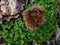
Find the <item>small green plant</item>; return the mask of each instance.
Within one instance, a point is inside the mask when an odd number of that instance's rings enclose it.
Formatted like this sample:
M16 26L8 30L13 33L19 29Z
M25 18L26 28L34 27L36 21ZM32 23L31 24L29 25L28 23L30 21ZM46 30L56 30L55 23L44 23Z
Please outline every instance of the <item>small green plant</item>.
M3 21L3 24L0 25L0 38L1 40L2 36L7 44L8 45L31 45L29 43L34 40L38 43L41 43L45 41L49 40L56 30L56 19L57 11L56 13L57 4L57 0L35 0L33 4L32 5L28 4L25 6L25 9L32 7L33 5L37 5L37 4L41 5L44 9L45 16L47 21L45 25L41 26L40 29L36 30L37 31L32 31L28 29L25 25L23 18L21 18L15 19L9 22L7 22ZM22 15L24 11L22 11L20 15L20 16L24 16Z

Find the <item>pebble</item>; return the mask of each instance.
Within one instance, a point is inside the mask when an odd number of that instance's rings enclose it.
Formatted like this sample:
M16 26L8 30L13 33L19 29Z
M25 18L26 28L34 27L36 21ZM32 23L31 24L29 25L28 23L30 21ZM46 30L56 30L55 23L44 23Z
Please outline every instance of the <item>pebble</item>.
M58 0L58 1L60 5L60 0Z

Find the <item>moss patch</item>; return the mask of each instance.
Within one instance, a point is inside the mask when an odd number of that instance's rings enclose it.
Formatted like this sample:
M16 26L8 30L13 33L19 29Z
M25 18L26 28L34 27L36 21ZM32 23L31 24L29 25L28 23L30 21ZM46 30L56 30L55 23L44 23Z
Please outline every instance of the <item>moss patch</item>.
M57 11L56 13L57 9L56 11L57 7L57 0L35 0L35 1L32 5L28 4L25 6L25 9L32 7L33 5L37 5L37 4L41 5L44 9L45 16L47 20L46 24L40 27L41 28L35 31L32 31L28 29L25 25L24 20L23 22L23 18L13 19L13 21L7 22L3 21L3 23L4 24L0 25L0 39L3 37L4 38L6 43L9 45L24 45L22 44L27 45L31 45L29 43L33 40L34 40L39 43L49 40L56 30L56 19ZM24 15L22 15L24 11L22 11L20 16L22 17Z

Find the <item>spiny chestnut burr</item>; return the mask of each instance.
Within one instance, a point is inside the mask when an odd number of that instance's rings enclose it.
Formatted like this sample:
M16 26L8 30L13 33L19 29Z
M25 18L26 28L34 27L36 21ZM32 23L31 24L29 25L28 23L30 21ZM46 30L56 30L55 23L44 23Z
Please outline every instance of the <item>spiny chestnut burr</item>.
M31 30L36 30L41 26L44 24L45 24L46 20L45 15L44 17L44 12L43 8L39 5L37 5L33 6L33 7L28 9L24 11L23 16L23 18L27 27Z

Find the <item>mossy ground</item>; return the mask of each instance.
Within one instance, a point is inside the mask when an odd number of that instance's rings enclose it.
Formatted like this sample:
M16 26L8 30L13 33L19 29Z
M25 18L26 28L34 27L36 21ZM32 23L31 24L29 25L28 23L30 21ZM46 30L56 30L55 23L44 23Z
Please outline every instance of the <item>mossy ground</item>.
M24 10L22 11L19 18L17 19L13 19L12 21L8 22L3 21L3 24L0 25L0 39L3 37L5 41L8 45L31 45L29 43L33 40L34 40L39 43L49 40L56 30L56 24L57 10L57 0L35 0L35 1L32 5L28 4L25 6L25 9L26 9L38 4L42 6L44 9L45 16L47 20L46 24L40 27L41 28L35 31L32 31L28 29L25 25L23 18L23 15L22 15L24 11Z

